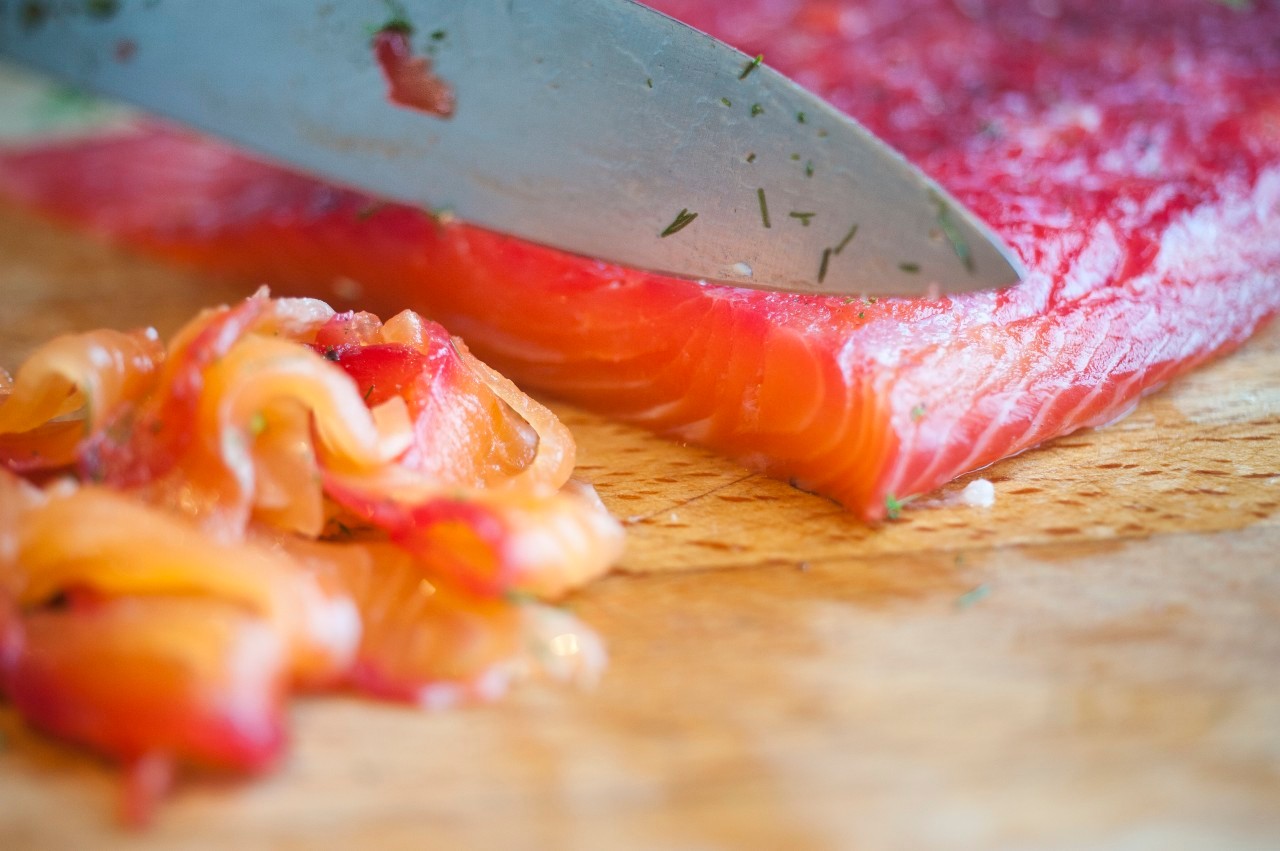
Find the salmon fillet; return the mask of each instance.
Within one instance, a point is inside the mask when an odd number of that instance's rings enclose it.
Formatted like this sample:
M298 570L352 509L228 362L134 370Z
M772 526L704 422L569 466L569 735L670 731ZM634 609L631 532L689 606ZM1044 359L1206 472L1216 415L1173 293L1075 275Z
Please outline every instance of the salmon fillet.
M0 158L0 192L149 252L305 294L350 296L380 311L409 306L430 314L513 380L600 412L707 446L838 501L869 521L882 518L903 499L1065 433L1114 420L1169 379L1245 341L1280 305L1280 8L1274 3L1230 4L1205 0L1128 0L1104 2L981 0L770 1L661 0L655 6L755 54L864 122L988 221L1013 247L1031 273L1020 287L947 298L870 300L774 294L693 283L577 258L398 205L386 205L249 158L226 146L154 123L104 137L6 152Z

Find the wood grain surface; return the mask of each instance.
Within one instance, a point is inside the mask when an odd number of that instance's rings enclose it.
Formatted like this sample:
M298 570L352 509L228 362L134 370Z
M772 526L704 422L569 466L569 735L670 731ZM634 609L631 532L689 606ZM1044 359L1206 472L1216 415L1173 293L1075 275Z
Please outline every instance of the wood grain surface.
M611 651L610 669L592 692L528 684L498 704L436 714L346 698L315 698L295 703L292 752L280 771L258 782L186 782L143 836L121 833L114 823L116 780L111 768L27 730L0 704L0 849L205 848L744 848L1275 849L1280 843L1280 332L1272 328L1234 355L1150 397L1117 426L1077 433L983 471L997 492L991 509L963 505L960 481L908 506L899 520L871 529L831 504L702 451L559 405L580 444L580 471L630 529L621 571L572 598L572 608L601 632ZM0 207L0 363L11 368L39 341L69 328L150 324L169 332L198 307L239 297L244 289L131 257Z

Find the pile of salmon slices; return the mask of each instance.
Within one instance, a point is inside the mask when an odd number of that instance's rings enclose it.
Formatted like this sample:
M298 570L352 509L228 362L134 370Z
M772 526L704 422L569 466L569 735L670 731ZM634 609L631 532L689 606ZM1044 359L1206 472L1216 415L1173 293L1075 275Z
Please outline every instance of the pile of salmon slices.
M554 415L474 357L438 325L406 310L384 323L369 313L339 313L313 299L272 299L263 292L235 306L205 311L164 346L152 331L99 330L56 338L35 352L12 378L0 374L0 691L33 726L112 758L126 766L128 819L143 820L177 767L254 773L272 766L283 752L285 702L292 693L342 689L434 707L495 697L514 679L540 673L565 681L591 682L604 664L603 647L589 627L549 603L606 571L621 550L621 530L588 487L572 482L575 444Z

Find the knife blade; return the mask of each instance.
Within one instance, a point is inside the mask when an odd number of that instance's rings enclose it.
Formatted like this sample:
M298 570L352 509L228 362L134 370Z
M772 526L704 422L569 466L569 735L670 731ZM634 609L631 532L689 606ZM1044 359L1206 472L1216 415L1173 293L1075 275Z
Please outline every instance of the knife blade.
M913 296L1016 284L1024 274L1016 258L992 231L940 187L855 121L754 58L631 0L344 0L224 0L216 4L128 0L86 0L82 3L0 3L0 54L98 92L117 97L256 150L269 158L381 197L453 213L461 219L570 252L691 279L806 293Z

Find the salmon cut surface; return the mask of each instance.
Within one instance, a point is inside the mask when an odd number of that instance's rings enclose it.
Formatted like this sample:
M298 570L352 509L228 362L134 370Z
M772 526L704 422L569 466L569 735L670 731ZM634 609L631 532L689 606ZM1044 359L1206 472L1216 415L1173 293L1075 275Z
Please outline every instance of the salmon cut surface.
M755 54L854 116L941 182L1009 242L1030 271L1026 282L1006 290L927 299L861 299L774 294L677 280L568 255L400 205L385 204L252 159L226 146L154 123L88 139L6 151L0 159L0 191L59 217L154 253L299 292L355 295L379 309L412 306L447 326L488 362L521 384L713 449L837 500L866 519L879 519L903 499L1072 430L1112 421L1174 376L1242 342L1280 307L1280 5L1184 0L1028 3L1017 0L744 1L663 0L652 5ZM748 76L733 101L750 101Z

